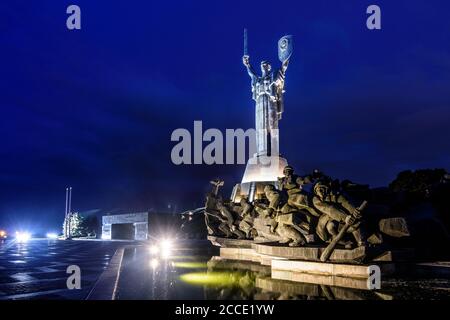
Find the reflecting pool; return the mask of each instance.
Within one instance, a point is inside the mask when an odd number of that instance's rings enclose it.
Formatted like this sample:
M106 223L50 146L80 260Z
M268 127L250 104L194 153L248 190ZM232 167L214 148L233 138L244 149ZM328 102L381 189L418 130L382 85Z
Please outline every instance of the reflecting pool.
M218 249L195 242L185 248L173 248L171 254L162 255L144 245L126 250L122 264L122 271L119 281L117 299L173 299L218 300L227 299L270 300L274 299L287 300L291 299L312 300L371 300L414 299L450 299L450 280L443 278L424 279L390 278L382 279L382 290L365 290L273 279L271 275L270 267L257 263L223 259L219 257Z

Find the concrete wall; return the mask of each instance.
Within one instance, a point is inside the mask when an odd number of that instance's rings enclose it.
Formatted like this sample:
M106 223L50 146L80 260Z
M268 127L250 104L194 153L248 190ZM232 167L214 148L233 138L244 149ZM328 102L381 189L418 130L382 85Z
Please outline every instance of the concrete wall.
M135 240L144 240L148 239L148 232L149 216L148 212L142 212L138 213L133 213L116 215L102 216L102 239L111 239L111 225L116 224L133 224L135 229Z

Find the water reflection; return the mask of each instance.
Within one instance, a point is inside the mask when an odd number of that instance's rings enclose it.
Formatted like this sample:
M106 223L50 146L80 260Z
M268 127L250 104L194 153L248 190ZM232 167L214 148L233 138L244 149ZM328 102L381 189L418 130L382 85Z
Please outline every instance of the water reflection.
M197 299L220 300L225 299L234 300L239 299L250 300L348 300L413 299L438 299L450 297L448 293L449 281L445 281L446 290L439 291L429 286L429 280L412 283L407 280L389 279L382 284L382 290L373 291L325 285L318 278L318 283L306 283L275 279L271 277L271 268L258 263L241 261L227 260L217 257L205 256L194 254L175 252L173 256L165 258L153 255L148 249L133 249L125 253L122 272L120 279L118 299ZM313 282L312 278L307 282ZM440 287L444 286L439 282Z
M376 293L370 291L358 290L328 286L317 284L301 283L275 279L271 278L271 272L270 267L250 262L224 260L214 256L208 263L208 267L207 274L229 274L236 281L217 285L209 284L205 284L206 299L243 299L266 300L295 300L299 299L304 300L330 300L343 299L347 300L376 299L377 297Z

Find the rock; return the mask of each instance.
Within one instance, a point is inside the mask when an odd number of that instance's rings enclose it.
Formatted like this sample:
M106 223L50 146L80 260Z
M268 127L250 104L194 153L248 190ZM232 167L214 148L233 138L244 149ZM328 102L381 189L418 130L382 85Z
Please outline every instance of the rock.
M373 245L378 245L383 243L383 240L382 235L383 234L375 233L368 237L367 240L368 242Z
M389 236L395 237L397 238L410 236L410 234L407 223L405 219L400 217L395 217L397 218L393 218L381 219L379 223L379 228L381 232Z

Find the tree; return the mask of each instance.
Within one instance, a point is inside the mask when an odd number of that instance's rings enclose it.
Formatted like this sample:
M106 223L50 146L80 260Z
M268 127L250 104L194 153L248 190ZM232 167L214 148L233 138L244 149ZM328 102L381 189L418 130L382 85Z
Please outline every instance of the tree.
M70 233L70 237L74 237L74 238L87 236L87 232L85 224L84 225L85 218L77 212L76 212L69 214L68 218L65 219L63 225L63 234L69 234L67 233L69 232L66 233L66 227Z
M98 218L94 215L89 215L86 217L82 215L77 212L70 214L70 229L69 227L68 218L65 219L63 225L63 234L66 235L66 227L70 232L70 237L74 238L83 237L96 237L98 232L99 226Z
M400 172L395 180L390 183L389 188L395 192L405 192L416 193L425 196L428 194L435 185L439 184L443 177L447 173L445 169L423 169L414 171L409 170Z

